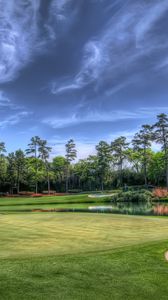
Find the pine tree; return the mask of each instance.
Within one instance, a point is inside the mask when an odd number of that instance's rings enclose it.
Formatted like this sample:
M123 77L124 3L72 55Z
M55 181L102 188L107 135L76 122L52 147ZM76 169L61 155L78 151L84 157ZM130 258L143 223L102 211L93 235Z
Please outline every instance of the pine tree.
M165 170L166 178L166 186L168 191L168 117L166 114L162 113L157 116L158 121L156 123L153 127L154 129L154 133L155 141L160 144L162 145L162 149L164 153Z
M147 185L147 167L149 159L149 151L151 147L152 137L152 127L149 125L143 125L141 130L137 133L135 135L132 142L134 149L134 151L136 151L142 154L143 167L144 179L145 185Z
M46 140L43 140L39 141L39 146L38 150L39 154L39 159L40 157L43 161L45 165L47 176L48 192L49 195L50 191L50 176L49 163L48 161L49 155L52 149L51 147L47 146L47 142Z
M77 157L77 153L76 146L73 139L70 139L65 146L66 150L66 155L65 155L67 163L66 172L66 192L68 192L69 175L69 171L71 162Z
M38 152L41 140L40 137L36 136L35 136L31 138L31 142L28 145L28 147L30 148L26 149L26 154L31 155L32 155L33 158L34 156L35 172L35 191L37 195L38 189L38 180L37 176L38 170Z
M98 160L99 174L100 179L101 183L101 190L105 189L104 188L104 183L105 177L109 167L111 159L111 151L110 146L107 142L103 141L100 141L98 145L96 147Z
M129 143L127 143L126 138L123 136L120 137L114 140L111 144L111 149L113 156L115 160L116 165L118 166L119 176L119 186L122 186L123 184L123 164L124 160L127 156L127 152Z

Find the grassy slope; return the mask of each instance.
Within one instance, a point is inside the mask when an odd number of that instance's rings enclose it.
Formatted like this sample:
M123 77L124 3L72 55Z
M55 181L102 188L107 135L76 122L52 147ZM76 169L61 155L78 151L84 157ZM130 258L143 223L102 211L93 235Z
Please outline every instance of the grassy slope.
M9 197L4 198L0 198L0 206L7 205L20 205L22 204L27 205L31 205L41 203L57 204L60 203L83 203L99 201L105 201L103 200L109 201L109 197L105 197L99 198L100 197L90 198L89 199L88 194L77 194L77 195L57 196L53 196L33 197L19 197L7 198Z
M168 271L168 263L164 261L164 252L168 246L168 219L144 217L95 214L47 214L40 214L0 215L0 299L6 300L25 299L120 299L167 299L168 289L167 281Z

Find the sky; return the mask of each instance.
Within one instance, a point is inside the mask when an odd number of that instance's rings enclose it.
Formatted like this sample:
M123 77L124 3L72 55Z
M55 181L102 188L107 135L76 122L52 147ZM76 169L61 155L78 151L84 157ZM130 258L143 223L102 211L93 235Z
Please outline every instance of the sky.
M143 124L155 122L157 113L168 113L168 41L167 37L168 29L168 0L46 0L0 0L0 141L5 141L8 152L21 148L25 149L32 136L38 135L43 139L47 139L49 144L53 147L52 155L64 155L64 145L71 137L75 140L78 151L78 158L84 158L89 154L93 154L95 145L101 140L110 142L117 137L123 135L130 140Z

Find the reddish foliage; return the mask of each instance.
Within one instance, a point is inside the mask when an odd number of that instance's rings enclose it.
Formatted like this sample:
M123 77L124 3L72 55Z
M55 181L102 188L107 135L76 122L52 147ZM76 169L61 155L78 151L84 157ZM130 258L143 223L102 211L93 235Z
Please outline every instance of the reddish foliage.
M34 193L33 192L25 191L21 191L23 192L19 192L18 195L25 196L30 196Z
M33 197L42 197L43 195L39 193L34 193L30 195Z
M161 205L157 205L159 206L154 207L154 213L158 215L168 215L168 206Z
M160 198L164 198L168 196L168 192L166 188L155 188L153 192L153 196Z
M7 193L2 195L2 197L11 197L9 198L14 197L12 198L17 197L43 197L48 196L46 197L51 196L65 196L69 194L70 193L58 193L54 192L56 193L47 194L37 193L37 194L32 192L24 191L22 192L17 193L19 194L9 194Z

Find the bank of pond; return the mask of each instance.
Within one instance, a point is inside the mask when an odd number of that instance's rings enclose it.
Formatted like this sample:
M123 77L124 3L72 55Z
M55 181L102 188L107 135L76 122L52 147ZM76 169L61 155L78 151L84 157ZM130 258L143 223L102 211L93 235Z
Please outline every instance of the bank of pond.
M60 212L71 212L78 213L82 212L91 213L108 213L117 214L140 215L153 215L168 216L168 198L166 197L161 199L157 196L161 194L151 192L151 191L142 189L138 191L125 191L127 192L120 191L113 193L105 193L85 194L59 196L36 198L37 199L29 198L17 198L19 199L6 198L0 199L0 213L42 213L49 212L53 213Z
M82 212L91 213L107 213L118 214L139 215L168 216L168 202L162 201L157 202L144 203L140 202L136 203L130 202L122 202L112 203L102 202L94 203L72 204L46 205L48 204L42 205L38 205L28 206L24 205L16 206L0 206L0 213L42 213L49 212L53 213L70 212L78 213Z

